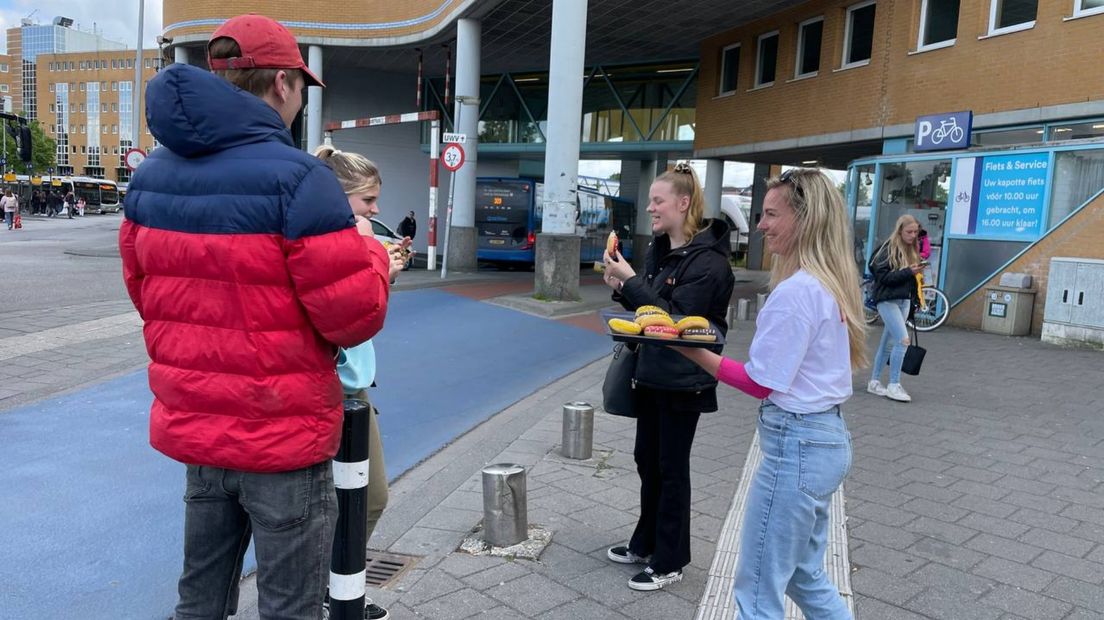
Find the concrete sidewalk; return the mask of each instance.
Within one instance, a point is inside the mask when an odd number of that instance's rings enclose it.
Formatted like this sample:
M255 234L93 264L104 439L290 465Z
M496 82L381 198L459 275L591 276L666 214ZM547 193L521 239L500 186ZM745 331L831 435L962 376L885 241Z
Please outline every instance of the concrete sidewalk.
M855 374L856 395L844 409L854 440L854 464L845 486L851 572L857 615L865 620L929 618L1029 620L1104 618L1104 370L1104 359L1097 352L1059 349L1026 338L1010 338L945 328L922 338L929 351L922 376L905 380L915 402L904 405L864 393L867 372ZM579 399L600 404L600 388L607 362L603 359L547 387L502 412L400 478L392 487L391 503L368 547L411 556L413 567L382 589L369 588L369 595L397 618L693 618L702 599L708 571L754 434L756 401L727 388L720 389L721 412L703 415L693 451L693 557L682 582L653 593L634 592L625 585L637 568L608 562L604 549L627 539L638 513L638 482L632 458L633 421L596 413L594 459L576 462L559 456L562 404ZM468 555L456 549L482 520L480 468L490 462L520 462L528 469L529 521L554 531L552 542L537 561ZM725 353L743 359L755 325L743 321L732 332ZM255 609L244 607L238 618L256 618Z

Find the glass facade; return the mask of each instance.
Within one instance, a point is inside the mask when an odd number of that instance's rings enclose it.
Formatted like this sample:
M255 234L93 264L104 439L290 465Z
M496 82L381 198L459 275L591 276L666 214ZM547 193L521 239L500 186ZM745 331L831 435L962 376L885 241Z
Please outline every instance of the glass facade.
M70 130L69 121L69 110L68 83L61 82L56 84L55 91L55 101L57 112L57 123L54 137L56 142L56 158L58 166L69 165L69 142L68 135Z
M1049 227L1054 227L1075 210L1104 189L1104 149L1077 151L1061 151L1056 154L1055 171L1051 204L1048 221Z
M88 135L87 142L87 155L86 173L90 176L102 176L102 166L100 157L101 149L100 98L99 94L100 82L88 82L86 91Z
M118 83L119 99L119 150L120 156L119 165L125 169L125 154L134 144L132 136L133 110L133 81L123 81Z

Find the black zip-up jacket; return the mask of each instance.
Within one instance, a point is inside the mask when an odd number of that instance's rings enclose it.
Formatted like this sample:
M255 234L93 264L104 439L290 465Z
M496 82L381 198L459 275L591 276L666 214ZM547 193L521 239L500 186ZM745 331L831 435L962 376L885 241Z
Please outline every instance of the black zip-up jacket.
M723 220L713 219L685 246L671 250L669 236L658 236L648 247L644 272L625 281L621 291L613 293L613 300L632 312L643 305L656 305L675 315L695 315L705 317L723 333L727 333L726 313L735 283L728 257L730 249L729 226ZM686 392L686 399L679 399L687 411L708 412L717 410L716 379L679 353L665 346L644 345L640 348L635 374L637 384L653 389ZM724 348L718 345L712 349L718 353Z
M914 273L908 268L893 270L890 264L888 242L880 246L871 259L868 267L875 280L872 296L876 303L893 300L916 300L916 283Z

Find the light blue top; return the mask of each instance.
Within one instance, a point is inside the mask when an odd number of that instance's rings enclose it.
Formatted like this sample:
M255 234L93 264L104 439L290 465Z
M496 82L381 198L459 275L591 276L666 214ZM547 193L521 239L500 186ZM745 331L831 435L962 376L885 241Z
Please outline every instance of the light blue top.
M373 344L371 340L351 348L340 348L337 360L337 371L345 394L353 394L360 390L370 387L374 381L376 370L376 358Z

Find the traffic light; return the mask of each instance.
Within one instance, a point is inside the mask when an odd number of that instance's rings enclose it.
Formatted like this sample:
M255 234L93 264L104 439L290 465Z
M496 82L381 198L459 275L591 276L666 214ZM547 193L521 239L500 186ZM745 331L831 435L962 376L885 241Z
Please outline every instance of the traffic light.
M21 160L25 163L30 163L32 160L32 137L30 127L26 125L20 125L19 152Z

